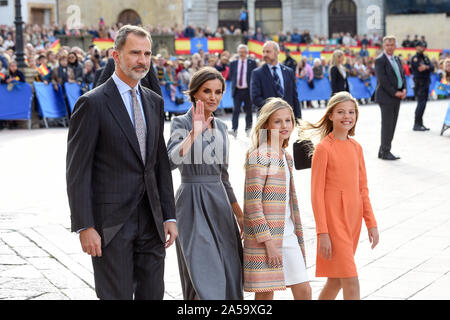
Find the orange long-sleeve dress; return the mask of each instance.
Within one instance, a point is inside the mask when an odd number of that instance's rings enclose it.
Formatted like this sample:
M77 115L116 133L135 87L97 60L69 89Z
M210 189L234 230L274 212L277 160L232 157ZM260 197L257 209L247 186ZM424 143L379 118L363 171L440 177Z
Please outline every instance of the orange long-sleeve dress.
M343 278L356 277L357 273L354 257L359 239L363 218L368 229L377 226L370 201L368 192L366 171L362 148L356 141L350 138L344 141L336 139L331 132L317 146L312 159L311 190L312 206L316 223L317 238L321 233L328 233L331 241L332 251L332 258L328 260L323 259L318 251L316 261L316 277Z

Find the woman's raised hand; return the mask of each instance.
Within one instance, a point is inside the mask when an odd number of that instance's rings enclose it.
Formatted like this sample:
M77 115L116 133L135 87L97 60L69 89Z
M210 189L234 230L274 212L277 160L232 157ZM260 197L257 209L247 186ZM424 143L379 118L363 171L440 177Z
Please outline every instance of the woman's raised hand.
M203 101L197 100L193 109L192 121L192 125L194 136L195 137L197 137L202 134L203 131L209 127L213 119L214 118L210 116L207 120L205 120L204 105Z

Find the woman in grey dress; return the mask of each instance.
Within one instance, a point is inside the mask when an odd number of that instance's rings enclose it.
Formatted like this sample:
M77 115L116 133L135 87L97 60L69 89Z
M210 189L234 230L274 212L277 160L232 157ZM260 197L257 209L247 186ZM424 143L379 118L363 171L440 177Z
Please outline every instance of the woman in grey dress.
M242 255L243 213L236 199L228 178L228 137L226 124L211 114L216 111L225 89L225 82L221 74L213 68L205 67L195 73L191 80L188 93L194 105L186 114L173 119L171 127L171 136L167 147L172 169L179 168L181 175L181 184L175 196L177 225L179 234L176 244L178 261L184 299L189 300L197 299L204 300L236 300L243 299L242 277Z

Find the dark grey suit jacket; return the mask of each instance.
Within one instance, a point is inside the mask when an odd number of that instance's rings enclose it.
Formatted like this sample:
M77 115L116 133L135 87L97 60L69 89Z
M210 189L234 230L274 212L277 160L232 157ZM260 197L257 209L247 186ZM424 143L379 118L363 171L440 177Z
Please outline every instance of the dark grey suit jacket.
M264 104L266 99L272 97L278 97L275 90L272 72L267 64L265 64L260 67L253 70L251 77L250 91L252 102L259 111ZM301 118L301 114L300 103L298 97L295 72L290 68L281 64L281 68L283 76L284 88L284 95L283 99L292 107L296 118Z
M165 243L163 221L175 218L175 209L171 171L163 134L164 118L162 98L147 88L140 86L141 97L147 125L147 156L145 164L142 159L135 131L115 82L111 78L105 83L80 97L74 108L69 127L66 169L67 189L71 213L72 231L76 231L94 226L102 237L103 247L107 245L144 197L148 198L152 214L161 239Z
M401 74L403 84L402 88L398 89L398 80L394 70L390 62L384 53L375 59L375 73L377 80L377 85L375 93L375 100L379 103L385 104L398 103L402 100L396 97L395 98L395 93L406 88L406 81L405 74L398 57L394 56L394 60L395 60L398 66L399 70Z

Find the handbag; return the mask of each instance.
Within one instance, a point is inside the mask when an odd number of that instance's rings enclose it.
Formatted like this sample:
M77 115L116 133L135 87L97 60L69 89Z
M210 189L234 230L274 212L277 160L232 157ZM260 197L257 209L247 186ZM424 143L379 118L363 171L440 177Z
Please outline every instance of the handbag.
M293 143L293 151L294 165L296 170L300 170L304 169L311 168L311 167L312 150L314 150L314 145L311 140L304 140L300 141L297 141Z

